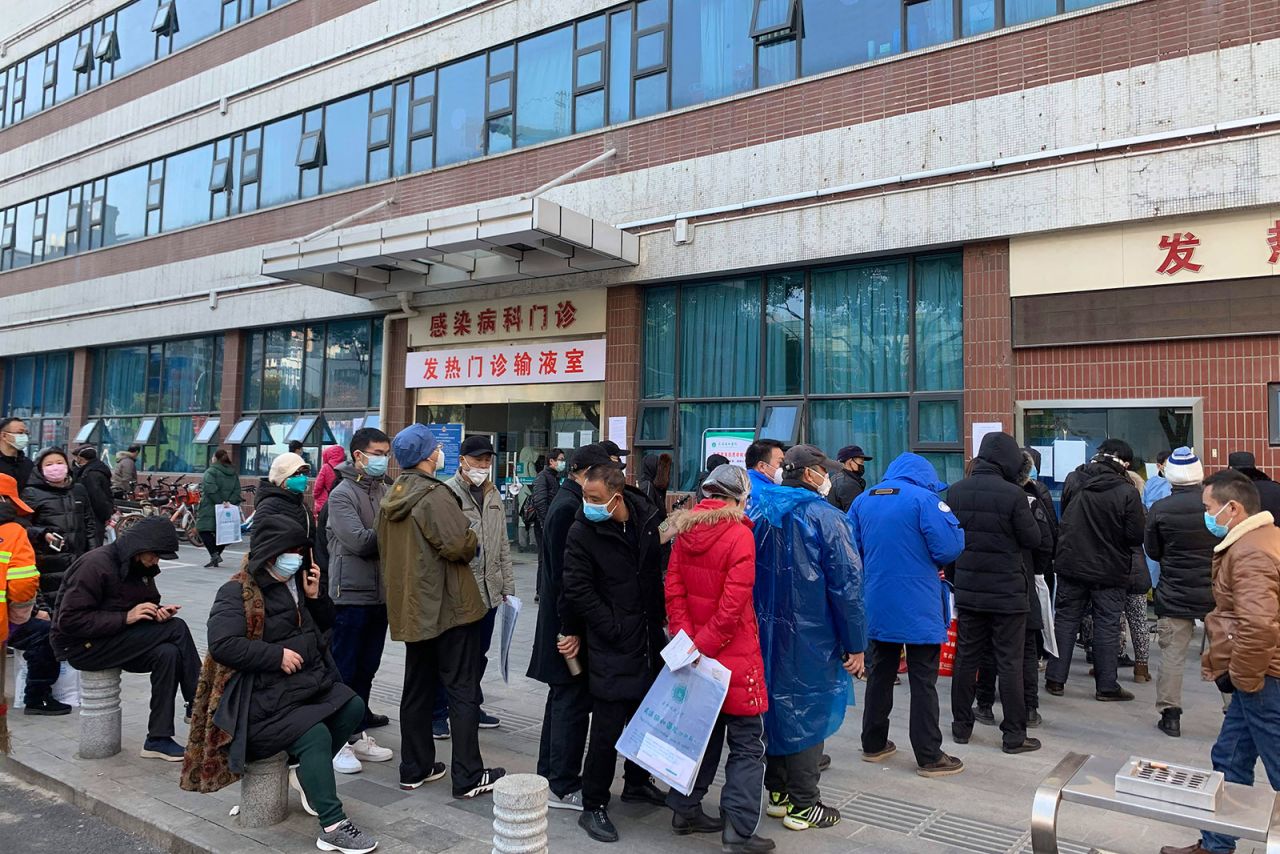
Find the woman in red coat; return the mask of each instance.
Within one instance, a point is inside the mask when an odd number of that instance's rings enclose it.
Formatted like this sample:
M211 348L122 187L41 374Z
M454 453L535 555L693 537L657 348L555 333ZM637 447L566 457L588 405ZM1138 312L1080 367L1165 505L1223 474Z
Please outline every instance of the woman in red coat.
M683 629L701 655L714 659L731 671L730 687L690 795L671 790L666 803L673 809L673 830L678 834L720 831L725 852L763 852L773 850L775 842L755 835L760 821L765 767L763 714L769 707L752 593L755 580L755 543L744 510L751 489L746 470L723 464L710 473L701 486L706 499L673 521L678 531L671 555L665 585L669 632L674 636ZM704 814L701 804L717 770L726 737L730 748L721 796L721 821Z

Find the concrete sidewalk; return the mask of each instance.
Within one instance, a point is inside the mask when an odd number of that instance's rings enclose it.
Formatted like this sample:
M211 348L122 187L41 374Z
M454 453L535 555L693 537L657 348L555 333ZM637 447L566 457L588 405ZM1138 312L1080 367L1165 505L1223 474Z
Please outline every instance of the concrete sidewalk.
M958 746L945 739L944 748L966 761L964 774L931 781L916 777L906 735L907 687L898 687L892 737L901 747L897 756L882 766L860 762L860 709L851 709L843 729L826 745L834 763L822 780L823 802L841 809L845 820L830 830L792 833L766 818L760 833L776 839L783 854L822 854L853 851L996 854L1030 853L1028 825L1034 788L1068 750L1126 757L1134 753L1204 767L1222 716L1216 691L1199 681L1197 663L1188 662L1183 739L1169 739L1155 730L1154 685L1125 684L1139 699L1125 704L1096 703L1083 659L1079 655L1065 698L1042 697L1042 751L1014 757L999 752L1000 730L979 726L970 745ZM178 852L258 852L315 850L316 821L303 812L294 794L289 820L270 829L240 830L228 814L239 798L238 784L210 796L179 790L179 765L137 756L145 734L149 685L145 676L124 674L124 751L110 760L78 760L78 716L39 718L10 713L14 750L0 768L50 790L167 850ZM339 792L350 818L380 839L382 852L490 852L492 800L454 801L446 779L410 793L398 789L397 761L365 765L361 774L339 777ZM517 555L518 588L526 602L513 647L510 685L502 684L495 650L484 684L487 709L503 719L501 728L480 733L485 762L517 773L534 771L546 686L524 678L536 617L532 594L535 567L530 555ZM1061 812L1060 833L1065 853L1082 854L1091 848L1128 854L1151 854L1163 844L1191 842L1193 832L1069 805ZM235 568L202 569L203 553L185 546L180 561L166 564L158 582L166 602L178 603L203 653L205 619L215 590ZM666 809L619 803L616 798L610 812L623 838L616 851L717 852L718 837L674 837L669 830L670 814ZM403 645L389 642L370 705L391 717L392 725L372 732L379 743L399 752L399 697L404 664ZM576 824L577 813L551 811L551 850L571 852L610 850L588 839ZM940 680L944 733L949 733L949 679ZM707 797L707 812L716 813L718 788ZM449 742L438 742L441 759L448 760ZM1241 854L1264 849L1243 844Z

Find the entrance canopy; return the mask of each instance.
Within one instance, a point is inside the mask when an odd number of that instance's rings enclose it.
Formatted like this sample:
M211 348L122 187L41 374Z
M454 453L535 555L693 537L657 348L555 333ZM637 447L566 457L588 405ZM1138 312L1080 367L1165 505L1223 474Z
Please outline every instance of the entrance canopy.
M346 294L376 299L403 293L416 293L637 265L639 250L638 237L542 198L483 203L474 207L424 214L381 225L351 227L323 234L310 240L270 246L263 250L262 275Z

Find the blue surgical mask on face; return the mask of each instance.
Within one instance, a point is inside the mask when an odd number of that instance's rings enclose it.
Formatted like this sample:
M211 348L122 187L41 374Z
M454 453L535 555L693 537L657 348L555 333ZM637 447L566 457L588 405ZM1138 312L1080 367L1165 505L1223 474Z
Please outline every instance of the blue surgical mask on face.
M583 505L584 515L589 521L596 522L603 522L611 517L610 503L612 499L604 504L595 504L584 500Z
M302 555L295 553L286 553L277 557L274 566L275 574L285 580L292 578L302 566L303 560Z
M296 474L286 479L284 483L284 488L292 492L301 494L305 491L308 479L305 474Z
M385 456L365 456L364 472L375 478L384 476L388 470L389 458Z
M1212 514L1207 511L1204 512L1205 527L1215 536L1221 538L1226 536L1229 530L1227 525L1219 523L1217 518L1227 507L1224 505L1216 514Z
M1030 470L1029 475L1029 480L1033 481L1037 480L1039 475L1038 468L1033 465Z

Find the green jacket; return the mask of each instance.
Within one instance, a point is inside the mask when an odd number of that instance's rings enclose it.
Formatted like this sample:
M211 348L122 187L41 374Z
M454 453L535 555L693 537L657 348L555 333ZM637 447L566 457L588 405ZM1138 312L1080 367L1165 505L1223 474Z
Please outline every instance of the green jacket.
M414 642L433 639L451 628L479 621L488 613L469 563L477 554L477 538L452 491L443 482L415 469L401 474L381 502L376 525L380 557L392 640Z
M216 530L216 520L215 509L219 504L228 503L239 506L242 502L240 478L230 465L214 462L205 472L202 479L201 496L196 515L196 530L212 532Z

